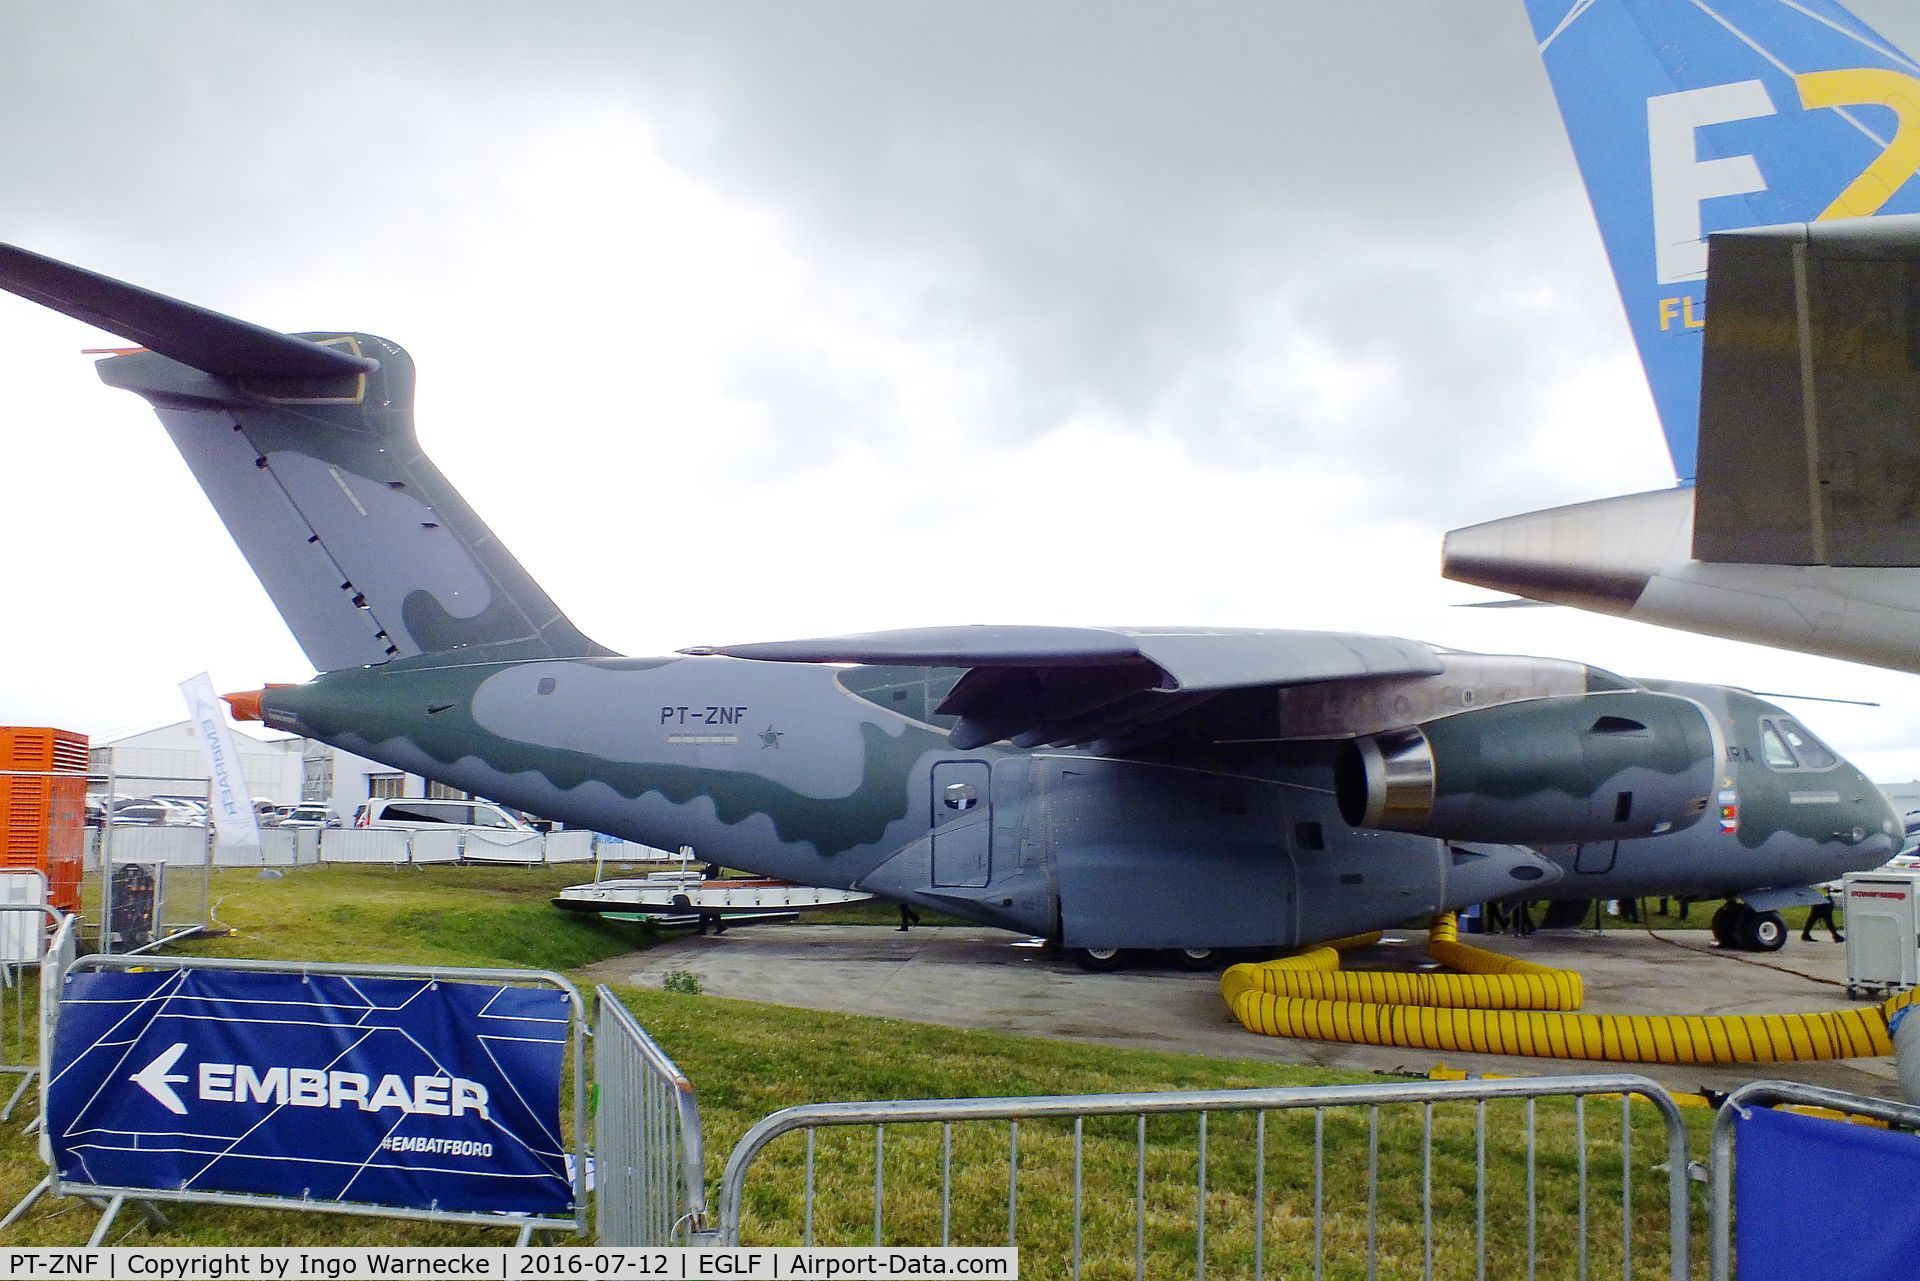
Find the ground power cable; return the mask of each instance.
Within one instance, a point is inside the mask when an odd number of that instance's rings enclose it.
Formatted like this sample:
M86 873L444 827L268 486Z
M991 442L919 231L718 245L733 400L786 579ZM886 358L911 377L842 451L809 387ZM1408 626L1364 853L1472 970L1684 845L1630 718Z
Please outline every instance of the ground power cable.
M1641 926L1649 936L1664 944L1701 955L1753 966L1804 979L1813 983L1842 988L1848 986L1839 981L1805 973L1785 966L1742 955L1720 947L1706 947L1684 942L1665 936L1643 921Z

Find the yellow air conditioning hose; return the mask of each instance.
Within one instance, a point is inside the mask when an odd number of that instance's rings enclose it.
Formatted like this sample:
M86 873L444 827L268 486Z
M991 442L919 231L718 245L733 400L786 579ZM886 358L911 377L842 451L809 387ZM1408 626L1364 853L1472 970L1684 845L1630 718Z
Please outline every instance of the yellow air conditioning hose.
M1222 991L1237 1018L1251 1031L1267 1035L1403 1048L1618 1062L1704 1065L1826 1060L1892 1054L1888 1019L1914 996L1905 992L1880 1006L1818 1014L1701 1016L1585 1015L1528 1008L1513 1002L1468 1009L1464 1000L1390 1003L1329 995L1296 995L1292 989L1309 978L1441 979L1447 976L1342 973L1299 966L1300 957L1230 968L1222 978ZM1458 976L1468 978L1540 978L1555 971L1459 944L1452 916L1434 918L1430 946L1435 958L1450 964L1508 968L1508 973Z
M1257 964L1237 964L1228 968L1222 975L1221 984L1223 995L1231 1007L1243 992L1252 991L1278 992L1283 981L1276 976L1291 974L1322 974L1339 971L1341 964L1340 952L1346 949L1373 945L1383 937L1381 932L1376 932L1330 940L1299 952Z
M1338 950L1377 942L1379 934L1338 940L1297 955L1269 962L1231 966L1222 977L1222 994L1237 1013L1239 998L1251 992L1278 998L1385 1006L1416 1006L1487 1010L1574 1010L1583 1002L1583 979L1577 974L1458 943L1457 927L1451 913L1432 918L1428 946L1429 956L1461 973L1341 971Z

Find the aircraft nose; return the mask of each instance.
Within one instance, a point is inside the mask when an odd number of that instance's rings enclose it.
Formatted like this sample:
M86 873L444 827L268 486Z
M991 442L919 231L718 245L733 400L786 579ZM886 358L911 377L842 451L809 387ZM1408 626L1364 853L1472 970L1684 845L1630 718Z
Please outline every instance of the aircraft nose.
M1833 835L1842 848L1839 871L1862 871L1878 867L1899 852L1905 838L1900 816L1880 789L1856 771L1860 802L1855 808L1855 823L1851 828L1837 831Z

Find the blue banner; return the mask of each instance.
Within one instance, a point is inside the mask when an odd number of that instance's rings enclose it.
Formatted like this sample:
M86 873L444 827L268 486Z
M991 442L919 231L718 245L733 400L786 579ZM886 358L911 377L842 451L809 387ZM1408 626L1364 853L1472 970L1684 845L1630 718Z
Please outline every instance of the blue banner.
M1756 1107L1735 1118L1735 1245L1739 1281L1785 1281L1829 1277L1860 1281L1908 1281L1920 1271L1920 1204L1910 1194L1920 1183L1920 1136Z
M571 1213L573 1198L560 1123L560 1079L570 1020L569 1000L561 991L430 981L197 970L76 973L66 982L54 1041L46 1121L60 1178L100 1186L229 1192L453 1211Z

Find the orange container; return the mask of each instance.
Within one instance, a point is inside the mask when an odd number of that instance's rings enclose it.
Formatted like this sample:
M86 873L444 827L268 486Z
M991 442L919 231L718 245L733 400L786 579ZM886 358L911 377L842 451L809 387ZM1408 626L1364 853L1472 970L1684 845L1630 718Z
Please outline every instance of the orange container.
M51 905L77 913L84 857L86 776L89 766L89 743L86 735L44 727L0 727L0 771L59 772L73 777L50 778L0 774L0 870L37 869L46 876Z

